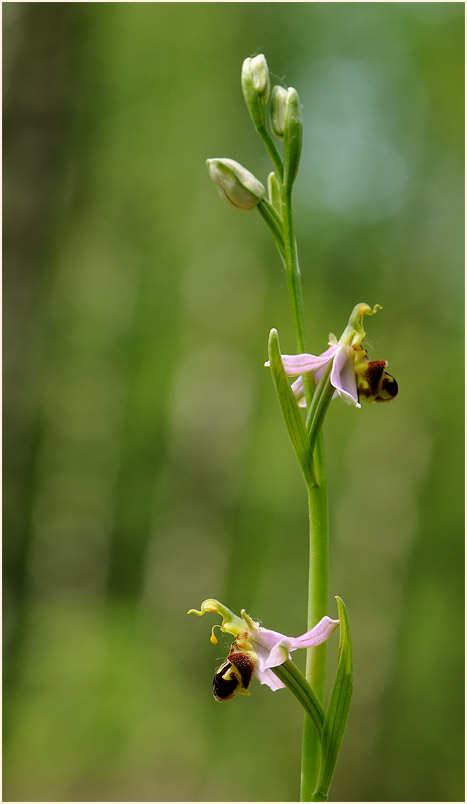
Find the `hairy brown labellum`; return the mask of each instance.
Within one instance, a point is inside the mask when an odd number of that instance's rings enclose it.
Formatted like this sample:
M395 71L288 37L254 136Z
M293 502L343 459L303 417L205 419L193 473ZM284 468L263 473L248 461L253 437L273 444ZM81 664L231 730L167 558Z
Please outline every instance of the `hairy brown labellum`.
M364 373L360 373L357 377L358 393L359 399L365 398L369 401L383 402L389 401L397 396L398 390L398 384L394 377L386 372L387 361L382 360L368 362Z
M229 700L239 693L245 693L249 685L255 669L256 663L256 657L253 652L232 650L227 658L217 669L214 676L212 686L213 695L217 701L225 701Z

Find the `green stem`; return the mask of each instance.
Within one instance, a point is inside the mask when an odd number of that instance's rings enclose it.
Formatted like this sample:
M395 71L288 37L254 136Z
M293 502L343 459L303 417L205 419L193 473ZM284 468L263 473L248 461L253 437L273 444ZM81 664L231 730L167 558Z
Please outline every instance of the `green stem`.
M319 394L314 396L315 403L312 407L311 394L314 380L306 373L303 378L306 399L311 425L316 424L313 436L315 477L316 483L308 485L310 549L309 556L308 629L312 628L326 614L328 586L328 510L327 487L321 426L322 421L321 414L325 412L330 399L324 391L331 384L322 382ZM291 189L281 186L281 196L285 257L289 295L298 350L303 353L308 351L305 330L305 324L300 272L295 239ZM301 801L311 801L319 771L320 755L320 740L311 717L305 717L302 750ZM326 661L326 642L319 646L307 650L306 679L320 701L324 700Z
M328 408L333 396L335 389L331 384L330 379L332 365L330 364L321 378L317 386L307 413L306 426L308 432L310 436L310 450L313 455L315 445L321 429Z
M310 533L309 571L308 582L308 629L313 628L326 613L328 588L328 552L329 530L327 488L321 425L331 397L329 381L320 383L319 392L314 394L312 404L313 377L309 374L303 374L303 382L308 412L308 424L312 427L310 449L314 462L314 482L307 483ZM284 260L298 352L308 352L306 335L300 269L298 261L292 203L292 189L281 183L281 197L282 227L284 242ZM319 773L320 759L320 737L311 714L305 718L303 731L301 801L311 801ZM324 698L324 689L326 669L326 643L307 650L306 680L322 705Z
M328 509L327 490L322 433L317 438L314 456L314 462L317 484L308 488L309 522L310 543L309 564L308 616L307 628L311 629L326 614L328 587ZM315 731L309 718L305 718L303 735L301 801L311 801L319 771L320 747ZM326 642L321 645L307 650L306 677L321 702L324 700L324 695L326 664Z
M298 353L308 352L306 333L300 269L298 259L293 216L292 197L292 189L281 184L281 198L285 256L287 282L292 311L292 315ZM313 381L309 374L304 374L303 378L304 390L307 407L311 404Z
M305 677L291 660L288 660L280 666L271 669L274 673L285 685L292 693L306 711L312 724L319 742L323 726L325 714L322 705Z
M282 259L285 261L284 241L281 220L277 212L272 205L266 199L262 199L256 207L261 216L271 231Z
M313 802L315 801L324 802L328 800L328 797L320 792L315 792L312 796L310 800Z
M273 140L265 126L258 126L256 129L264 144L273 164L279 182L282 182L283 178L283 163L280 155Z
M295 237L292 204L291 189L282 185L281 190L282 213L287 281L290 300L292 308L292 315L298 350L301 353L307 352L304 313L301 282L301 275L298 260Z

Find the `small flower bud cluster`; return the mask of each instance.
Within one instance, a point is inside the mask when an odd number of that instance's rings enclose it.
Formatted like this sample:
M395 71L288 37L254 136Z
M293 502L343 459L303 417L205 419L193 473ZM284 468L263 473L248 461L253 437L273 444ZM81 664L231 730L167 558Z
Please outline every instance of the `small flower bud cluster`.
M272 131L283 143L283 181L286 188L291 189L296 177L301 153L303 128L298 95L295 89L275 85L271 93L270 73L265 56L261 54L245 60L242 66L241 85L246 105L256 130L264 137L268 137L272 141L266 130L266 107L271 98L270 119ZM207 159L207 164L210 175L217 186L219 193L235 210L251 210L261 202L266 194L264 186L253 174L236 161L226 158ZM280 195L280 189L278 185L273 187L276 200ZM271 203L277 207L270 192ZM271 190L271 179L268 183Z
M256 129L265 128L265 107L270 95L271 99L270 117L272 130L276 136L284 142L284 181L287 187L291 187L296 177L301 153L303 125L302 121L298 94L294 88L287 88L277 85L273 87L271 95L268 65L263 54L253 58L249 58L244 61L242 69L242 89L246 104Z

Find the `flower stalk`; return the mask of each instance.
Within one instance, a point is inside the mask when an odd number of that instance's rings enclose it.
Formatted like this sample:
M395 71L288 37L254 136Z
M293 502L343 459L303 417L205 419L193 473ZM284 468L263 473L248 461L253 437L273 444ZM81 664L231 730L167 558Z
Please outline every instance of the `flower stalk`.
M331 334L328 348L320 356L308 352L300 267L296 243L292 194L299 167L302 145L303 127L299 97L295 89L276 86L271 90L269 70L263 54L244 60L242 68L242 89L248 112L272 162L273 170L267 178L267 191L261 182L240 164L230 159L208 160L208 168L221 196L236 210L257 209L273 236L285 269L297 354L282 356L276 329L270 331L268 348L270 369L283 418L308 491L309 539L307 632L299 637L292 638L264 628L242 610L240 618L216 600L207 599L197 613L213 612L222 615L222 625L214 626L234 637L228 656L216 671L213 683L213 694L217 701L226 701L238 694L249 695L250 680L254 677L274 690L287 687L305 710L302 751L301 801L326 801L347 721L352 690L352 654L347 613L343 601L336 597L340 620L333 620L326 615L328 604L328 560L329 522L327 484L322 428L330 402L337 397L358 409L362 400L381 402L392 400L397 395L397 381L387 373L385 360L370 361L361 343L364 337L363 316L375 314L380 305L356 304L339 340ZM340 637L337 670L327 708L324 704L327 639L340 622ZM291 660L291 652L298 648L307 648L305 677ZM283 144L281 156L268 129L268 121L273 135ZM217 643L213 628L211 642ZM289 385L289 376L298 378Z
M295 90L289 89L286 96L282 93L274 93L275 98L279 97L285 108L283 125L275 123L284 138L284 179L279 178L284 242L284 258L289 296L298 352L307 352L307 341L301 277L296 244L292 194L293 186L298 170L302 140L302 125L298 95ZM320 429L316 428L313 440L307 445L313 468L313 477L306 479L309 514L309 556L307 626L323 617L327 607L328 581L328 543L329 539L327 486L323 444ZM307 716L304 722L302 755L301 800L311 800L319 764L320 739L312 718ZM308 649L306 665L306 680L319 702L323 704L326 668L326 644ZM309 375L303 375L303 385L306 404L310 408L314 383ZM318 438L319 445L314 454L314 445Z
M328 586L328 577L329 527L327 481L322 433L320 433L313 456L316 485L308 486L309 538L308 601L307 622L311 622L316 615L327 608ZM301 785L301 801L310 801L319 770L320 744L309 718L305 718L303 729ZM307 651L305 676L322 704L324 697L326 674L326 644Z
M311 686L303 675L292 661L289 660L272 670L279 679L292 693L306 711L320 741L325 718L325 713L322 705Z

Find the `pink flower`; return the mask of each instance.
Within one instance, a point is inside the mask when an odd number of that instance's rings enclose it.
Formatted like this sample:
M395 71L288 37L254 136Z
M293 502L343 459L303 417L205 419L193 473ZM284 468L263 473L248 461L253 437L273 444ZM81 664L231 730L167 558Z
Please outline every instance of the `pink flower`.
M290 653L297 649L311 647L319 645L326 641L339 625L339 620L333 620L325 615L312 629L297 637L288 637L278 632L267 629L252 621L253 625L249 631L249 640L258 658L258 663L254 673L261 683L268 685L273 691L285 686L270 669L282 664L291 657Z
M188 612L202 616L205 612L218 613L222 616L222 624L213 627L211 637L212 644L218 644L213 632L216 627L235 638L225 662L216 670L213 683L213 693L217 700L227 700L239 693L248 695L247 688L253 675L257 677L261 684L266 684L273 692L285 686L271 670L291 658L291 653L297 649L320 645L329 638L339 624L339 620L334 620L326 616L321 619L314 628L297 637L290 637L275 631L264 628L242 609L240 618L218 601L213 599L203 601L200 611L192 610Z
M339 342L331 342L330 347L320 355L316 356L311 354L287 355L282 355L282 360L286 374L292 376L309 372L314 372L316 383L320 380L327 368L331 366L330 377L331 385L336 389L332 398L339 396L347 404L360 408L358 397L355 362L355 348ZM299 406L304 407L305 403L302 377L300 376L291 386L294 393L298 400Z
M372 309L366 303L359 303L353 310L347 326L339 340L331 333L328 349L319 355L305 353L296 355L282 355L283 365L286 375L298 378L292 383L291 387L300 407L306 407L302 374L313 372L317 384L328 370L330 384L335 390L332 398L340 397L346 404L361 408L360 399L365 397L368 402L375 401L379 402L392 400L397 394L398 388L396 380L386 372L387 360L369 361L366 351L361 344L365 334L362 323L364 315L373 315L381 306L375 305ZM264 364L269 367L269 361Z

